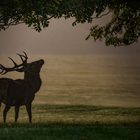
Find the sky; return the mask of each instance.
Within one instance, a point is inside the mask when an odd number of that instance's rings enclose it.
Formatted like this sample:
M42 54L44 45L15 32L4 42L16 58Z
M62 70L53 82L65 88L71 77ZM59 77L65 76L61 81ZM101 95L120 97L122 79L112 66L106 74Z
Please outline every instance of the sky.
M72 23L75 20L71 18L71 19L64 20L66 19L52 19L50 23L49 27L44 29L39 33L23 24L14 26L12 26L5 31L1 31L0 34L0 54L7 54L11 53L14 54L18 52L19 53L23 51L25 51L31 54L44 54L42 55L49 54L94 54L104 54L109 55L113 54L113 55L117 54L130 55L139 55L140 53L140 42L138 42L134 44L127 47L117 47L119 48L109 47L105 46L104 42L98 42L100 41L95 42L92 38L88 40L85 40L89 32L89 30L91 26L91 24L79 24L73 28ZM95 23L100 24L104 21L95 21Z

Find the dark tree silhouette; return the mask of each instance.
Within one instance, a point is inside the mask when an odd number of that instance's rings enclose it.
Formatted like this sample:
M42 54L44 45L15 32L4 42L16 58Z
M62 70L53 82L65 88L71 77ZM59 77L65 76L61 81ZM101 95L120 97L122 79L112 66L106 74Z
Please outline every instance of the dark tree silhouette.
M0 104L1 102L5 104L5 107L3 111L3 117L5 123L6 121L6 116L11 106L15 106L15 122L16 122L18 118L19 110L20 106L25 105L29 116L29 122L32 122L32 114L31 109L32 101L34 100L35 94L40 88L41 86L41 82L40 73L39 75L42 65L44 64L44 60L40 59L42 60L35 61L31 63L27 63L27 60L28 58L25 52L24 51L24 55L18 54L20 57L22 61L22 63L18 65L12 58L10 58L14 64L14 67L10 68L5 67L2 65L0 65L1 72L0 72L1 74L5 74L8 72L15 71L20 72L24 72L24 79L19 79L15 80L8 78L0 78Z
M72 25L74 26L78 23L86 23L84 22L94 23L94 19L101 18L110 14L110 21L106 24L101 26L97 25L92 25L89 36L86 38L93 37L95 41L99 39L105 40L106 45L112 45L116 46L125 45L129 45L137 41L140 35L140 1L138 0L82 0L4 0L0 2L0 30L5 30L10 26L19 24L24 23L38 31L42 31L42 28L48 27L51 18L59 18L63 17L66 19L72 17L76 18Z

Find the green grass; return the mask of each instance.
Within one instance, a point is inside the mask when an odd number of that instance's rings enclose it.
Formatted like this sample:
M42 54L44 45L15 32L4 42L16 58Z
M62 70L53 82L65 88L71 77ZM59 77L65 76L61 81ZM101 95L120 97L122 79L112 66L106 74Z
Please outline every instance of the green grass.
M140 138L140 126L136 125L90 125L76 125L48 124L42 124L36 123L36 124L29 125L31 124L14 124L2 125L0 128L0 140L16 140L20 139L21 140L139 140Z
M33 116L33 122L36 123L49 123L47 122L53 123L72 124L118 124L135 123L140 122L140 108L116 107L95 106L91 106L87 105L88 106L82 105L51 105L47 104L41 105L33 104L32 110ZM22 107L21 108L19 114L19 118L18 122L23 123L29 122L28 121L28 117L24 106ZM10 108L12 109L8 112L7 121L8 122L10 123L14 121L14 108ZM2 121L2 114L0 117L0 121ZM3 108L5 106L2 106L2 110Z
M20 111L20 117L18 123L14 123L14 111L12 108L8 115L8 119L6 124L0 123L0 140L57 140L140 140L140 108L133 108L111 107L96 106L70 105L45 105L33 105L33 124L29 124L26 112L23 106Z

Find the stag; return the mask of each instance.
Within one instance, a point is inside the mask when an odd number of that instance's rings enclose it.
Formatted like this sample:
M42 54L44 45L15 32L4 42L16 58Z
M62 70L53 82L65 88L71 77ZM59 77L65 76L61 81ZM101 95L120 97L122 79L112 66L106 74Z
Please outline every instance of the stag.
M0 64L0 70L1 70L0 74L5 74L12 71L23 72L24 72L24 79L18 79L14 80L9 78L0 78L0 103L4 103L5 105L5 107L3 111L3 121L6 122L6 117L7 113L12 106L16 107L15 108L15 121L16 123L19 115L19 110L20 106L25 105L29 117L29 121L31 124L32 120L32 113L31 109L32 105L32 101L34 100L35 94L40 89L41 85L40 71L44 62L44 60L42 59L31 63L27 63L27 59L28 59L27 55L24 51L23 54L17 54L20 58L22 62L21 64L17 64L13 59L9 57L9 59L13 62L14 66L10 68L8 68Z

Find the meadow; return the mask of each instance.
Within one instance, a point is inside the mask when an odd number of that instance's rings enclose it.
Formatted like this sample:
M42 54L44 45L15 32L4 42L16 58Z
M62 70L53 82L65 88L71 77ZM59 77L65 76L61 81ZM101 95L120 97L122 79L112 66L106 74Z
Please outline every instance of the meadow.
M2 123L2 111L0 117L0 140L29 139L49 139L54 140L58 139L73 140L106 140L110 139L117 140L140 140L140 65L139 58L136 56L107 56L96 55L92 56L88 55L50 55L46 56L33 56L28 60L31 61L40 58L45 58L45 64L41 72L42 82L42 86L40 90L36 95L36 97L33 103L33 124L28 124L28 119L25 107L21 107L19 119L18 123L14 124L14 109L12 108L8 113L6 125ZM10 73L5 76L15 78L22 78L24 74L18 73ZM3 64L8 60L3 57L0 62ZM10 65L10 61L5 65ZM1 106L2 110L4 105Z

